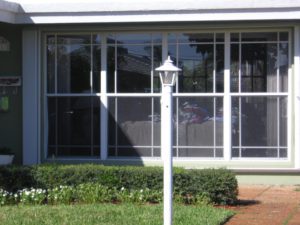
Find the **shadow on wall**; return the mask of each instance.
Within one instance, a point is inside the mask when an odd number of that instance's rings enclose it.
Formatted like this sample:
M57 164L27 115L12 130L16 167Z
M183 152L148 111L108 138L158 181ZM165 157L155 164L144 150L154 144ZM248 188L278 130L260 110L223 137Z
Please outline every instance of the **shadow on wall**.
M54 160L58 159L60 161L67 157L72 158L72 162L80 161L81 159L96 160L100 158L101 138L100 134L101 126L100 116L101 110L99 109L103 106L100 101L100 97L96 96L74 96L70 97L52 97L48 99L48 158ZM114 116L109 113L109 124L108 128L109 132L109 156L113 159L116 157L130 157L135 159L134 164L143 164L139 157L145 156L140 152L133 139L131 139L132 135L129 135L128 130L124 130L124 121L120 122L119 117L117 123Z
M118 98L109 98L109 122L108 126L109 142L109 156L114 157L130 157L134 158L147 157L160 157L160 121L155 121L155 117L152 124L152 100L154 111L160 110L157 104L159 104L159 98L135 97L120 97ZM158 114L158 112L154 112L154 116Z

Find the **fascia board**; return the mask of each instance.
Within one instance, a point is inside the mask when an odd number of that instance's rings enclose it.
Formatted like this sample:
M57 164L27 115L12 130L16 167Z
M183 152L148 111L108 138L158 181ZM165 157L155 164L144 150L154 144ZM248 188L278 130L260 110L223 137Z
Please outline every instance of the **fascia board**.
M13 3L0 0L0 22L13 23L15 23L15 18L17 13L20 12L20 5L16 3Z
M296 9L287 11L278 11L274 12L270 11L233 11L203 12L154 12L124 13L52 13L48 13L18 14L16 17L16 23L25 24L60 24L67 23L71 24L90 23L126 23L159 22L212 22L235 21L239 22L242 21L276 21L280 20L284 21L291 20L300 20L300 9Z
M7 11L0 8L0 22L11 23L13 24L16 23L16 14L12 12Z
M300 7L300 2L293 0L263 0L265 1L257 0L196 0L152 0L150 1L140 0L66 0L16 0L21 4L22 10L26 13L56 13L79 12L89 13L90 12L122 12L127 13L133 11L139 12L140 11L165 11L172 10L176 11L193 10L222 10L224 9L229 10L248 9L252 10L257 9L279 9Z

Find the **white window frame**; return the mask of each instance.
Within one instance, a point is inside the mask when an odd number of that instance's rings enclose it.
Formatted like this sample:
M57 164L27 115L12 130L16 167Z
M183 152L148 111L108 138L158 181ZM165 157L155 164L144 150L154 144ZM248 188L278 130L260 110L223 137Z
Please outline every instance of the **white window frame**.
M254 33L275 32L279 35L280 32L288 32L289 37L288 42L289 57L288 66L288 92L279 92L279 82L277 82L277 88L276 93L274 92L241 92L240 78L241 74L241 66L239 65L239 91L237 92L229 92L230 99L233 97L242 97L246 96L253 97L287 97L288 104L287 105L287 116L288 114L287 123L287 157L283 158L277 157L237 157L231 158L231 151L232 145L228 143L227 148L230 148L230 153L228 152L227 156L229 160L234 161L267 161L265 162L274 161L291 161L291 148L292 144L291 129L291 123L292 91L292 75L291 71L292 49L292 30L287 28L281 29L271 29L266 29L262 30L258 29L242 29L230 31L227 33L239 33L240 39L238 42L239 44L239 51L241 48L241 44L245 42L241 42L241 33L250 33L248 32ZM262 43L276 43L278 47L280 42L279 37L277 41L265 42ZM229 70L228 72L230 77L230 49L229 48L229 53L227 57L229 56L229 62L228 66ZM226 130L231 131L231 120L230 124L226 123L227 127ZM241 63L241 52L239 55L240 59L239 60L239 64ZM251 147L257 147L261 148L265 146L248 146ZM279 68L277 68L277 78L279 75ZM229 44L228 49L230 46L230 36L229 39ZM279 146L275 146L275 148L281 148ZM251 43L260 43L258 42L248 42ZM225 118L229 119L232 117L224 117ZM229 104L231 108L231 99ZM249 147L247 146L241 146L244 147ZM278 54L279 47L277 51ZM230 134L231 132L226 132ZM268 146L264 148L269 148ZM271 147L270 148L274 148L274 146ZM231 135L230 140L231 142Z
M190 96L197 97L223 97L224 113L223 137L224 157L220 160L225 161L264 161L268 162L273 161L287 161L291 160L291 153L292 139L291 130L292 126L291 122L292 98L292 80L293 80L291 68L292 50L292 33L291 29L272 28L268 29L231 29L200 30L202 31L188 30L180 31L180 33L225 33L224 52L224 93L214 93L213 95L210 93L175 93L174 96L179 97L186 97ZM264 93L263 95L260 93L230 93L230 33L249 32L289 32L289 59L288 82L288 93ZM247 157L233 159L231 156L231 131L231 120L231 96L287 96L288 100L288 105L287 109L288 119L287 138L288 136L287 151L287 158L245 158ZM107 130L108 124L107 122L108 118L108 97L160 97L160 93L153 93L152 82L151 85L151 93L108 93L106 84L107 78L107 63L106 65L107 47L106 38L109 34L117 32L89 32L88 30L83 32L72 31L68 32L61 31L53 32L47 32L43 33L43 48L47 47L46 39L46 35L57 34L61 35L66 34L100 34L102 42L101 45L101 88L100 93L82 94L71 93L65 94L47 94L46 59L46 52L44 52L44 72L45 76L43 80L44 89L43 94L43 99L44 103L43 107L44 113L43 119L44 129L44 160L47 160L48 143L47 142L48 136L47 131L48 127L47 106L47 97L62 96L67 96L71 97L80 96L98 96L102 101L100 117L101 121L100 156L98 159L104 160L108 159L108 134ZM153 32L149 31L149 33L161 33L163 38L162 41L162 59L167 59L168 45L167 37L168 33L175 33L179 31L159 32ZM216 160L213 158L204 158L193 157L187 159L190 160L209 161ZM186 158L182 157L178 157L177 160L187 160ZM141 157L147 159L155 159L155 157ZM216 68L214 63L214 77L215 79ZM128 32L131 33L145 33L143 32ZM152 75L150 79L154 79Z

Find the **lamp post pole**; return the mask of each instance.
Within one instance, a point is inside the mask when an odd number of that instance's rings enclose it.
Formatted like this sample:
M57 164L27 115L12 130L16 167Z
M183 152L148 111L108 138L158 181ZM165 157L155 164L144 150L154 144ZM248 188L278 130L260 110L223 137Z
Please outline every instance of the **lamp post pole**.
M161 148L164 152L163 151L164 169L164 225L172 225L172 196L173 188L172 155L172 146L173 142L172 133L173 129L172 116L172 86L163 86L162 91L161 114Z
M172 161L173 145L173 138L172 131L173 133L172 111L173 107L172 102L172 94L178 72L182 70L175 66L169 56L165 61L163 65L155 69L159 71L161 83L162 83L161 111L161 153L164 163L164 211L164 225L172 225L172 205L173 183Z

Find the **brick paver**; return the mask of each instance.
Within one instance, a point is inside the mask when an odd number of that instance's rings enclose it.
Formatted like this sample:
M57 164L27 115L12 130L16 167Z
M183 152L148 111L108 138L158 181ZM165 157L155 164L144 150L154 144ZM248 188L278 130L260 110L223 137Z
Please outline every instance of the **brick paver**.
M239 194L240 204L232 208L234 210L238 213L228 221L225 225L300 225L300 191L296 191L296 186L267 186L263 185L261 186L239 186Z

